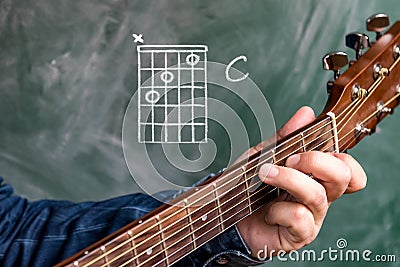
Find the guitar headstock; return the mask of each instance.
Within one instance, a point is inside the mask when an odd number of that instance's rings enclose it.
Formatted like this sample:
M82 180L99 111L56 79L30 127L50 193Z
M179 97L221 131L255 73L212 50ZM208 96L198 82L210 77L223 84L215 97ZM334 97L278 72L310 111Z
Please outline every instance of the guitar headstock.
M339 147L342 152L352 147L368 134L374 133L377 124L385 117L391 114L400 102L400 21L397 21L386 33L382 34L383 29L381 24L389 21L382 18L383 14L379 14L371 17L367 21L367 28L380 30L376 42L369 42L368 36L364 34L353 33L346 38L346 44L356 50L357 57L357 61L350 61L349 67L343 74L339 76L339 70L343 65L347 65L347 60L344 53L332 53L325 56L323 61L325 69L329 69L335 72L335 81L328 82L328 91L330 95L323 114L329 112L333 112L336 116ZM362 55L361 50L365 49L367 44L371 47ZM379 26L375 28L368 24L371 21Z

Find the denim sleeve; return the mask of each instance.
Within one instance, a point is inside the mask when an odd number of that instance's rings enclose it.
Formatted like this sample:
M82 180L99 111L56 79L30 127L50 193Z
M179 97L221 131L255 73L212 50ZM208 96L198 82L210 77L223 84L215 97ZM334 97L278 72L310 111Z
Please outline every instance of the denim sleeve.
M147 195L138 193L99 202L92 202L74 203L66 201L57 201L45 200L30 202L23 198L13 194L12 186L2 183L4 179L0 178L0 266L51 266L67 258L140 217L161 205L162 203ZM235 226L226 231L181 260L175 266L247 266L263 263L251 258L249 253Z

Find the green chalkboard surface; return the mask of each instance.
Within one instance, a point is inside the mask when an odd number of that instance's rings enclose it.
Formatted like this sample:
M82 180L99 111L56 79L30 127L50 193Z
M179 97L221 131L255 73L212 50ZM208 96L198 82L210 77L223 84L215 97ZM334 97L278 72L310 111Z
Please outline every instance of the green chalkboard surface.
M365 19L374 13L383 12L388 14L393 22L400 19L400 4L398 0L332 1L328 0L186 1L181 0L161 1L87 0L77 1L57 0L0 0L0 175L15 188L16 192L32 200L45 198L77 201L100 200L141 190L133 180L126 165L122 148L122 127L125 111L131 98L137 89L137 51L132 34L143 34L144 44L202 44L208 47L207 60L227 64L239 55L246 55L247 62L239 61L235 67L250 77L258 86L268 101L278 128L300 107L308 104L319 113L327 100L325 84L332 74L322 71L321 57L328 52L344 50L354 59L354 52L344 46L344 35L354 31L365 32ZM349 151L364 167L369 179L367 188L360 193L345 196L333 205L318 238L308 247L320 252L324 249L337 249L337 239L344 238L351 249L370 250L376 255L396 255L397 262L382 263L383 266L397 266L400 259L400 163L399 150L400 115L396 112L382 123L374 135L365 139L355 148ZM255 122L245 104L238 99L227 98L226 90L209 87L209 96L225 101L247 124L250 129ZM228 145L222 145L218 150L214 163L198 175L226 167L226 156L230 154ZM324 266L365 266L366 262L353 260L330 260L325 256ZM322 266L319 261L282 262L275 260L264 266ZM226 144L226 133L210 122L210 129L217 131L211 135L215 144ZM250 137L250 144L256 144L260 135L256 130ZM379 266L379 262L370 262L369 266ZM177 172L176 177L184 177L183 173Z

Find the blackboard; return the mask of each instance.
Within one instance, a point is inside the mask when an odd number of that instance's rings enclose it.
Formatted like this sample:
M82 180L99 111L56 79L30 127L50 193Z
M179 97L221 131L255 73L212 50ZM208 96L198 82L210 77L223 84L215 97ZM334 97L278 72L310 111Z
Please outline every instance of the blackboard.
M239 55L246 55L247 61L235 66L248 75L261 88L271 107L278 127L302 105L310 105L319 113L327 100L325 84L332 74L324 72L321 67L321 57L329 51L345 50L354 59L354 52L344 46L344 35L354 31L365 32L365 19L373 13L386 12L393 21L400 19L399 2L395 0L344 1L315 0L217 1L53 1L48 0L30 1L2 0L0 6L0 174L15 187L16 192L32 200L46 198L77 201L98 200L139 191L132 179L124 161L121 138L124 113L130 99L137 89L137 65L136 44L131 37L132 33L142 33L146 44L203 44L209 46L208 59L226 64ZM367 189L357 194L344 197L333 205L319 236L310 247L318 251L331 247L335 249L338 238L345 238L351 248L362 250L368 249L377 254L394 254L400 260L399 189L398 184L400 160L398 139L400 130L399 117L397 112L379 125L378 132L349 152L360 161L369 177ZM240 117L248 117L246 110L232 100L229 104L235 107ZM217 167L224 167L226 148L222 148L222 156L217 155ZM296 262L292 266L320 266L318 262ZM224 98L225 91L210 91L216 98ZM364 266L364 262L343 262L347 266ZM275 261L265 266L278 266L289 263ZM337 262L326 260L324 266L337 266ZM251 140L256 143L257 133ZM385 266L396 266L395 262Z

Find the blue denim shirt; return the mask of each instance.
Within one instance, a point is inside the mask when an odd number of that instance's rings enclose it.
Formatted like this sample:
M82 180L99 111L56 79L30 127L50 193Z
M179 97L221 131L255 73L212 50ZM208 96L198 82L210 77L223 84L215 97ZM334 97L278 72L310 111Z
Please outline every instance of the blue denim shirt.
M12 186L2 183L4 179L0 178L0 266L51 266L60 262L140 217L161 205L162 203L147 195L139 193L115 198L98 202L73 203L68 201L62 201L44 200L32 202L13 194ZM232 227L199 248L178 262L175 266L243 266L256 265L262 262L252 258L236 227Z

